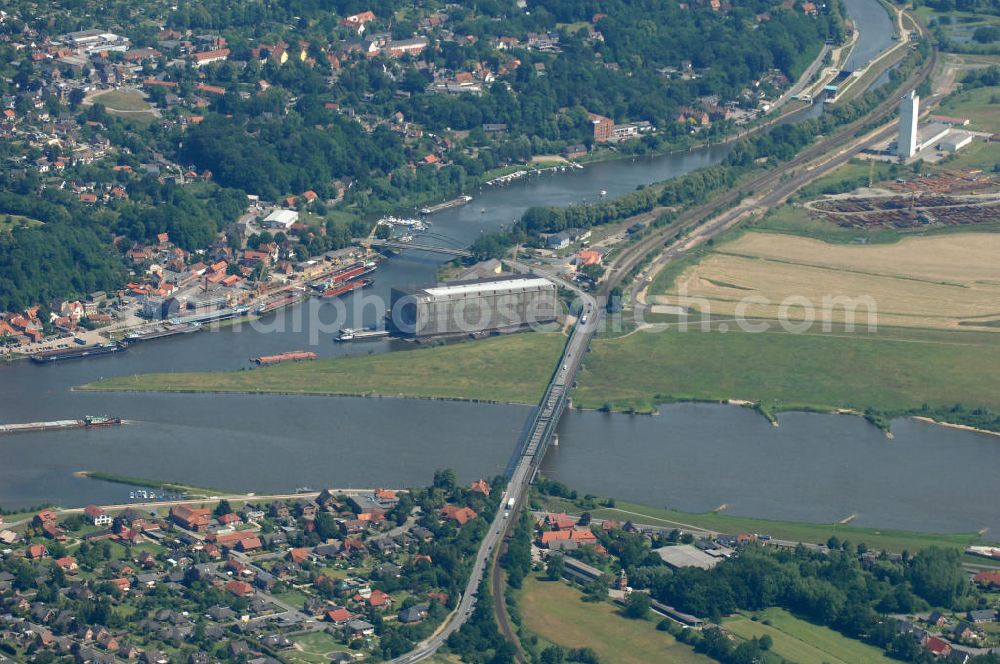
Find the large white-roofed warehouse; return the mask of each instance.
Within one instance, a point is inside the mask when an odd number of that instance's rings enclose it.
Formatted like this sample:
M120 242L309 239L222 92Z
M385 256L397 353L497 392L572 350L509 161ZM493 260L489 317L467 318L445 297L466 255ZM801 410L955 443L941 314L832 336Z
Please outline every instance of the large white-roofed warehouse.
M543 278L530 276L500 276L481 279L453 282L429 287L393 288L391 292L391 324L402 334L419 337L467 334L481 332L514 330L555 320L558 313L558 301L555 283Z

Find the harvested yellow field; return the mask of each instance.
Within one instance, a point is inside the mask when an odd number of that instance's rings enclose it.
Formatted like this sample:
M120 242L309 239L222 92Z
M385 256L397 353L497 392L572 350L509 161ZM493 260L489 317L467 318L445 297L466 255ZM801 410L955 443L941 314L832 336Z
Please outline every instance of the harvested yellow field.
M795 321L814 316L817 321L845 322L845 310L854 308L856 323L867 324L869 307L876 311L878 325L950 329L959 328L1000 329L1000 234L971 233L906 239L890 245L837 245L806 238L768 233L751 232L721 247L681 275L666 294L657 297L658 303L685 304L679 297L696 298L686 305L718 316L741 315L752 318L785 318Z

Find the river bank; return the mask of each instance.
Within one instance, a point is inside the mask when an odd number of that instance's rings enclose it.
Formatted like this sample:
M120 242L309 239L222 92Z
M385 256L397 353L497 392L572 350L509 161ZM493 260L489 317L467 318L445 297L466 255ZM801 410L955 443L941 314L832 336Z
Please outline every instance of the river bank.
M104 379L74 388L84 391L176 392L181 393L211 392L218 393L368 396L373 395L433 399L456 399L488 403L535 403L540 398L565 339L564 335L556 333L526 332L475 341L361 356L321 359L306 363L294 363L228 372L182 372L125 376Z
M538 506L552 512L563 512L577 517L585 511L595 519L608 519L622 523L628 521L666 528L702 531L712 535L745 533L768 536L775 539L825 545L832 536L842 541L849 540L852 544L865 543L870 550L900 553L905 550L913 553L931 546L960 549L989 542L978 533L972 532L950 534L860 527L848 524L835 523L821 524L735 516L715 511L695 513L613 500L610 507L607 499L598 498L573 500L556 496L540 494L535 498Z

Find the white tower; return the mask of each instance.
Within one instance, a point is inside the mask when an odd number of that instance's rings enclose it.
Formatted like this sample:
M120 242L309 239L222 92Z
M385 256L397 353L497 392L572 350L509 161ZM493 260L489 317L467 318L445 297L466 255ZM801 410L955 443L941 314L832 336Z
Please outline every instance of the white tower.
M899 109L900 116L899 123L899 132L897 144L897 155L902 159L907 159L913 156L917 150L917 128L919 112L919 98L913 89L907 94L901 98Z

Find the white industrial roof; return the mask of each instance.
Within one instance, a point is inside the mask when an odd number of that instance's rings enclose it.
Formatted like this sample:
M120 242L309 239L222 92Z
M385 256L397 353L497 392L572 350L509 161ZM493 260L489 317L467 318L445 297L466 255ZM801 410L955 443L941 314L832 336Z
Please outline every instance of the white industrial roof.
M264 220L266 222L276 222L290 225L296 222L299 214L293 210L280 209L282 210L276 210L270 213Z
M540 277L517 277L507 280L494 280L483 282L437 286L424 289L427 294L434 297L465 294L488 290L512 290L543 287L552 285L552 282Z

